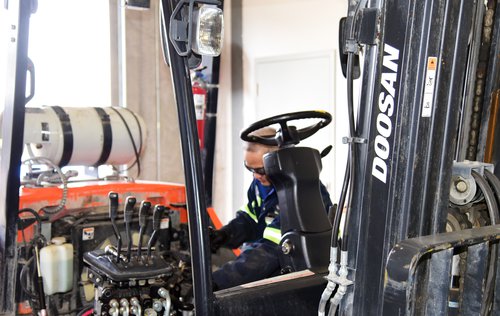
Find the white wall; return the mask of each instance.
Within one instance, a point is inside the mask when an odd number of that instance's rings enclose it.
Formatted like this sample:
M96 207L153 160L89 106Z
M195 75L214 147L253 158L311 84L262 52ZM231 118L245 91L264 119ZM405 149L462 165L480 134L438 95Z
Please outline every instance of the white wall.
M8 26L9 18L6 10L4 6L0 6L0 111L3 111L5 98L6 83L7 63L8 41L9 39L7 35L8 33Z
M225 127L218 126L219 130L231 131L231 124L238 126L241 130L255 119L256 94L254 90L256 61L266 58L323 52L336 52L338 48L338 23L341 17L347 14L347 1L315 0L243 0L242 6L243 10L243 75L244 79L243 102L243 111L245 119L233 116L226 118ZM345 83L338 60L338 55L335 55L336 68L334 92L335 98L333 127L329 127L335 135L334 147L337 151L330 153L338 157L334 166L336 182L336 192L331 192L332 200L337 200L337 193L340 189L347 155L346 145L341 145L341 137L347 135L348 128L346 124L347 118L346 110ZM215 187L216 191L222 190L226 199L223 203L215 196L214 205L224 223L231 219L237 209L245 200L248 181L249 176L241 164L238 170L232 170L231 182L225 183L216 182ZM239 135L224 135L222 141L219 133L217 142L220 146L223 141L224 148L218 147L217 156L223 151L232 151L232 159L242 161L241 148L230 148L224 145L232 144L228 137L239 137ZM226 77L229 73L221 70L221 85L227 84ZM219 110L230 113L231 104L224 104ZM220 170L220 160L216 160L216 172ZM276 105L283 107L282 114L287 112L286 105ZM226 59L228 55L223 55L223 64ZM229 5L227 0L225 4L225 11ZM221 90L221 99L226 97ZM227 173L222 178L228 180ZM217 172L214 177L220 177Z

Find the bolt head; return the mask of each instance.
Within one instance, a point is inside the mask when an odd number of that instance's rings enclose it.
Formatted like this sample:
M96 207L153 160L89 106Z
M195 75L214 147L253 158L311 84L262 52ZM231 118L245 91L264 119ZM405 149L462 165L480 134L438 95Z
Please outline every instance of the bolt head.
M458 192L463 193L467 191L468 187L467 183L465 181L461 180L455 183L455 186Z
M154 310L158 312L162 310L163 307L161 302L158 300L153 300L153 305L152 305Z
M288 255L293 249L293 245L289 239L288 239L284 241L281 247L283 254Z
M144 312L144 315L147 316L155 316L157 315L156 311L151 308L147 308Z

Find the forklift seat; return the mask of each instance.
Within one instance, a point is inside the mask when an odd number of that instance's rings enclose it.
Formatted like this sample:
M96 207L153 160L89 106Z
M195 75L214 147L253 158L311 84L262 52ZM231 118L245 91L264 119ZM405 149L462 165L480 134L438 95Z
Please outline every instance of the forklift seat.
M264 165L267 173L276 190L279 202L282 238L280 244L283 256L282 261L286 267L292 271L307 269L318 271L326 270L329 262L329 253L332 228L321 196L319 175L322 168L321 157L317 149L306 147L287 147L264 155Z

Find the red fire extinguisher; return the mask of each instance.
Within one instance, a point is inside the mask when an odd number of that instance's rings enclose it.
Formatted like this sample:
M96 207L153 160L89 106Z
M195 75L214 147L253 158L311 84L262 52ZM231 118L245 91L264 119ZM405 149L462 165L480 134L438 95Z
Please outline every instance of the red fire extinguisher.
M205 115L207 98L207 94L206 83L202 71L204 68L195 71L194 76L192 80L192 89L194 101L196 118L197 122L198 135L199 139L200 147L202 150L204 147L204 135Z

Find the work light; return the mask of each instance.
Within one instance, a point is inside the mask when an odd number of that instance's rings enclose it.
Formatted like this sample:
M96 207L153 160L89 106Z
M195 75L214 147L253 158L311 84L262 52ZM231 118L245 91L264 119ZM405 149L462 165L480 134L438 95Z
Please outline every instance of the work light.
M177 53L181 56L189 56L194 52L195 54L209 56L217 56L221 53L223 38L223 17L222 10L216 7L220 2L216 0L181 0L172 13L170 20L170 32L169 37Z
M223 17L222 10L218 8L206 5L202 5L198 10L194 10L193 15L193 30L194 34L193 39L192 48L194 52L200 55L213 56L217 56L221 53L223 38Z

